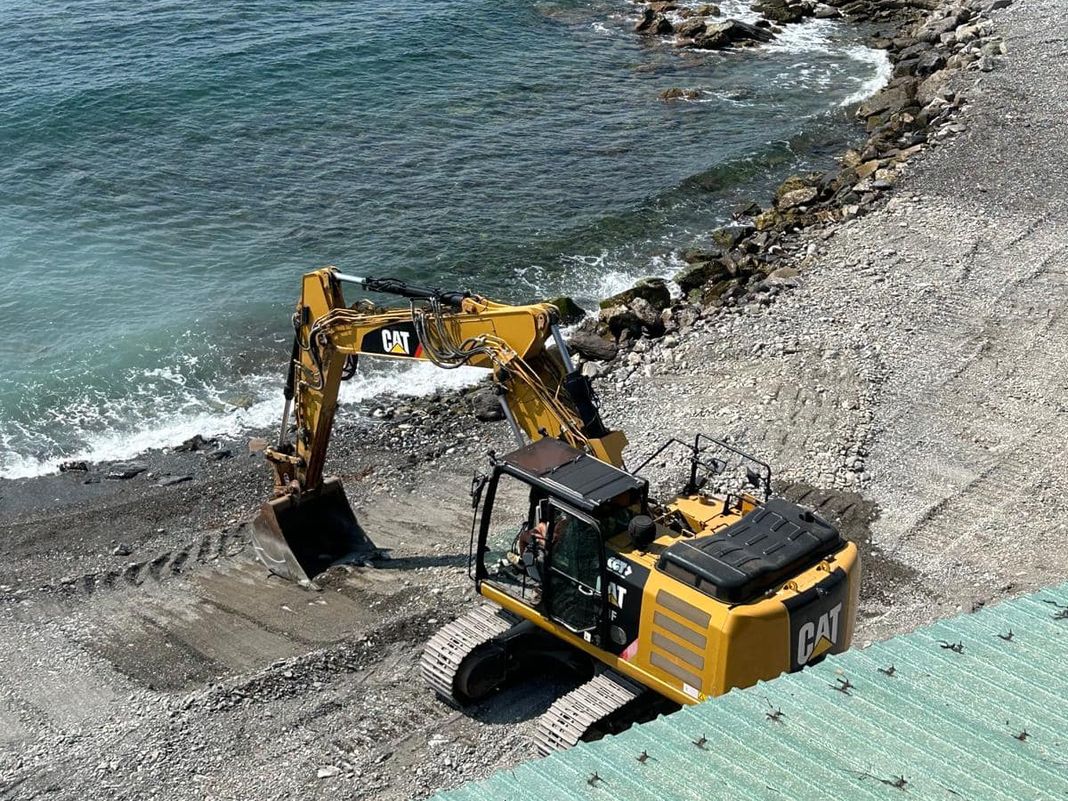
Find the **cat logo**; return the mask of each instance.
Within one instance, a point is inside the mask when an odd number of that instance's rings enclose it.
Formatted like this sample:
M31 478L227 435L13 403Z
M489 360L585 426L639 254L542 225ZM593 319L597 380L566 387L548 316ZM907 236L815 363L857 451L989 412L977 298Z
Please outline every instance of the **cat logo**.
M410 355L409 342L410 332L400 330L382 329L382 340L383 352L387 354L393 354L406 356Z
M808 621L799 627L797 637L797 662L799 666L807 664L810 660L819 657L834 647L838 638L839 619L843 603L839 603L825 612L815 621Z

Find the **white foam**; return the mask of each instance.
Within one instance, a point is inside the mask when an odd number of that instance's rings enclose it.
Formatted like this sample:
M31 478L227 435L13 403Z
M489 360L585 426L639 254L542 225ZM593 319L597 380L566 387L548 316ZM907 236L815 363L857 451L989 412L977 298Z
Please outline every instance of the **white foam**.
M9 434L0 434L0 478L23 478L54 473L64 461L100 462L130 459L151 450L171 447L197 434L209 437L238 436L248 430L270 428L279 424L283 405L281 389L283 376L280 367L278 375L253 375L240 383L251 400L240 407L221 399L233 389L202 388L198 394L186 393L164 405L144 397L135 397L121 403L105 405L101 399L87 398L53 415L55 426L78 436L81 444L60 455L45 457L24 456L14 451ZM398 367L386 367L368 375L359 375L342 385L338 402L344 406L387 393L408 396L422 396L472 385L486 375L486 370L469 367L445 370L424 362ZM184 387L187 380L167 367L145 372ZM130 415L136 409L152 410L138 419Z
M885 50L881 50L860 46L853 46L842 51L850 58L875 65L875 73L872 77L860 85L857 90L841 101L840 105L844 107L864 101L884 87L892 77L893 68L888 54Z

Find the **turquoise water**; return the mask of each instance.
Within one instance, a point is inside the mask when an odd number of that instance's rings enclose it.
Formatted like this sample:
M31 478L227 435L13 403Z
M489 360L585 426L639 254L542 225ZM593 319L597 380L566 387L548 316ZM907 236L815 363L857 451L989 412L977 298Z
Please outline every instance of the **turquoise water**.
M564 293L597 298L646 273L672 274L672 250L702 237L743 198L756 197L796 167L829 164L831 154L856 134L847 111L886 77L884 56L860 46L860 34L845 24L815 21L793 27L774 45L737 53L692 53L632 34L634 7L622 0L495 2L479 0L211 3L195 0L134 3L6 0L0 17L0 477L51 471L62 458L117 458L190 436L270 423L278 413L290 314L302 271L329 263L361 275L395 275L518 301ZM376 373L347 389L350 399L389 386L416 391L452 376L425 370L397 377ZM656 95L671 86L701 88L700 102L662 103ZM723 11L751 18L745 3L726 0Z

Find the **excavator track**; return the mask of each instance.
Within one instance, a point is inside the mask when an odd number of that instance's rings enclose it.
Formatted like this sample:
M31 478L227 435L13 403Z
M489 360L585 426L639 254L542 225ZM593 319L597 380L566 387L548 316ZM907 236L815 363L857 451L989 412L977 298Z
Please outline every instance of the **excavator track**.
M611 670L606 670L571 692L557 699L547 711L538 720L534 734L535 745L542 756L573 747L601 723L607 722L628 705L637 700L646 690L640 685Z
M428 642L423 651L420 662L421 672L426 683L440 696L455 706L461 706L468 699L462 698L456 685L457 679L468 658L477 658L479 650L520 622L519 617L502 609L485 605L477 608L441 628Z

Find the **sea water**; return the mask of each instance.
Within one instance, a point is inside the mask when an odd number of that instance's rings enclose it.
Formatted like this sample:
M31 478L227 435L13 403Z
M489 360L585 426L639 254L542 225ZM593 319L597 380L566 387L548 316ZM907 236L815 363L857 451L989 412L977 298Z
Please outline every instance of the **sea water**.
M648 274L669 276L679 268L678 249L701 242L738 207L797 170L830 167L834 154L859 135L850 108L885 82L889 63L847 22L811 20L788 28L773 44L730 52L696 52L632 32L637 8L624 0L380 0L280 2L6 0L0 7L0 478L51 472L64 459L123 458L197 434L231 433L272 423L280 413L281 387L301 272L330 263L357 275L392 276L521 303L567 293L587 304ZM423 367L399 374L374 370L345 387L348 400L384 391L419 392L472 375ZM700 91L695 101L663 102L658 94L674 86ZM725 0L723 15L754 19L747 3Z

